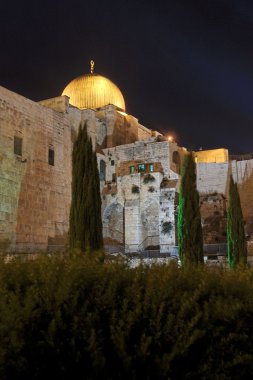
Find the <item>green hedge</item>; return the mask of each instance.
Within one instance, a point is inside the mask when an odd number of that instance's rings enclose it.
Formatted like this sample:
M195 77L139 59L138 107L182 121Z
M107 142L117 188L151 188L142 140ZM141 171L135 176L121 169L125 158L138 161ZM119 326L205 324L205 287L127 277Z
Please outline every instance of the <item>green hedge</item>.
M238 271L229 271L187 268L179 269L173 264L166 266L140 267L136 269L129 269L120 264L96 263L77 255L70 257L40 258L34 261L23 263L19 260L6 264L0 264L0 379L152 379L247 379L253 377L253 274L252 270Z

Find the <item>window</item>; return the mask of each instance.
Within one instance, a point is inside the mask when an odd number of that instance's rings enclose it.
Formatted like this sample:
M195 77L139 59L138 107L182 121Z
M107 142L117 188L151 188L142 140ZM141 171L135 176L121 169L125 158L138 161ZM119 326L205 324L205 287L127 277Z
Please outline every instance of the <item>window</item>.
M180 155L178 151L174 151L172 156L172 160L175 165L175 169L172 169L179 173L180 171L180 166L181 162Z
M149 171L152 172L154 171L154 164L149 164Z
M14 136L14 154L21 156L22 156L22 138L21 138Z
M117 173L113 173L112 176L112 182L116 183L114 182L116 182L116 177L117 179L116 174Z
M49 148L48 153L48 164L52 166L54 166L54 150L51 148Z
M106 175L106 165L104 160L101 160L100 163L100 180L103 180L104 182Z
M172 157L172 159L173 163L181 165L180 164L180 156L178 151L174 151Z
M130 173L134 173L135 171L135 166L130 166L129 169Z
M115 165L115 161L113 160L111 160L111 166L114 166Z
M145 170L145 164L139 164L138 167L138 172L144 172Z

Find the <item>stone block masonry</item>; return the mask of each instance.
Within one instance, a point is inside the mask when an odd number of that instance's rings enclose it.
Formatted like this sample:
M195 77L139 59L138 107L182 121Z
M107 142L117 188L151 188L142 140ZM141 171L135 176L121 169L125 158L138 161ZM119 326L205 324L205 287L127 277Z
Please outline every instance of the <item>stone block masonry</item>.
M69 212L71 200L72 148L79 126L86 124L93 146L97 153L102 203L103 230L105 241L125 246L131 252L149 248L169 252L176 244L176 226L178 195L180 180L180 168L187 150L183 148L141 125L136 118L118 110L115 106L109 105L96 109L79 109L70 105L66 96L46 100L36 103L19 95L0 87L0 250L19 251L57 250L68 242ZM227 149L215 149L217 150L197 152L195 156L197 164L197 187L200 193L201 212L205 243L223 243L226 239L226 216L228 184L231 172L238 185L250 250L252 252L253 230L253 161L251 156L241 160L234 159L229 162Z
M67 114L57 112L0 87L0 137L0 162L0 240L9 242L9 250L24 251L43 250L47 248L49 239L55 239L59 236L67 236L68 226L68 215L71 196L70 192L71 174L71 153L72 149L71 136L71 128L68 121ZM22 140L22 154L14 154L14 136ZM54 150L54 165L49 165L48 159L49 149Z
M96 110L92 109L81 110L70 105L68 97L64 96L45 100L36 103L0 86L0 249L23 251L45 250L50 246L56 249L66 244L69 225L69 211L71 199L71 158L73 142L80 124L87 125L88 132L92 139L93 147L100 151L99 160L103 160L104 155L102 148L125 144L133 143L140 137L147 137L151 136L151 131L139 124L138 120L132 116L119 112L115 106L109 105ZM116 170L112 160L107 165L107 175L111 179ZM108 229L112 232L112 225L122 210L118 207L114 218L110 220ZM122 240L122 222L117 232L111 234L118 240ZM14 138L19 140L21 152L14 152ZM49 162L49 149L53 155L53 164ZM114 190L107 194L112 198L118 190Z

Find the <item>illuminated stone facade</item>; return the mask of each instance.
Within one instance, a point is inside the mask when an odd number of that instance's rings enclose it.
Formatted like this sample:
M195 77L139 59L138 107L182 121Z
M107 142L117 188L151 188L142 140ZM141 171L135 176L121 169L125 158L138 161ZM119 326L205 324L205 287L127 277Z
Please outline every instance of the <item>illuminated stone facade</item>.
M66 95L36 103L4 88L0 87L0 250L25 251L59 249L65 245L67 241L69 210L71 198L71 155L73 142L80 124L87 123L88 132L92 139L97 155L100 178L102 205L102 214L105 244L109 246L124 246L128 252L141 251L148 248L173 253L176 245L176 222L181 163L187 150L178 146L175 142L168 141L162 136L142 126L135 117L126 114L113 105L104 106L98 109L79 109L70 105ZM253 240L253 161L251 157L229 159L227 149L195 152L197 167L197 184L200 195L200 202L205 242L209 244L226 242L226 217L228 182L231 171L238 183L249 242Z
M83 110L70 106L66 96L59 97L36 103L4 88L0 87L0 249L7 249L19 251L44 250L49 246L57 248L63 246L67 240L69 210L71 198L71 160L72 144L80 124L87 123L88 132L92 138L93 146L103 153L102 147L109 147L118 144L130 143L138 139L139 134L149 137L152 132L140 125L137 119L129 115L124 116L115 106L109 105L98 110L87 109ZM53 155L53 162L49 163L49 154Z

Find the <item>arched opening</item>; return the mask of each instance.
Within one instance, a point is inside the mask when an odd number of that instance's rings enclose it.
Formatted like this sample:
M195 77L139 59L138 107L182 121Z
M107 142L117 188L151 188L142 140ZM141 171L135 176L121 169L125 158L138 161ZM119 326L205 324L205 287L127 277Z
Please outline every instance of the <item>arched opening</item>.
M179 173L180 171L181 160L180 155L178 151L174 151L172 155L172 162L174 165L173 164L174 170L175 172Z
M104 160L100 160L100 179L101 181L105 181L106 175L106 164Z

